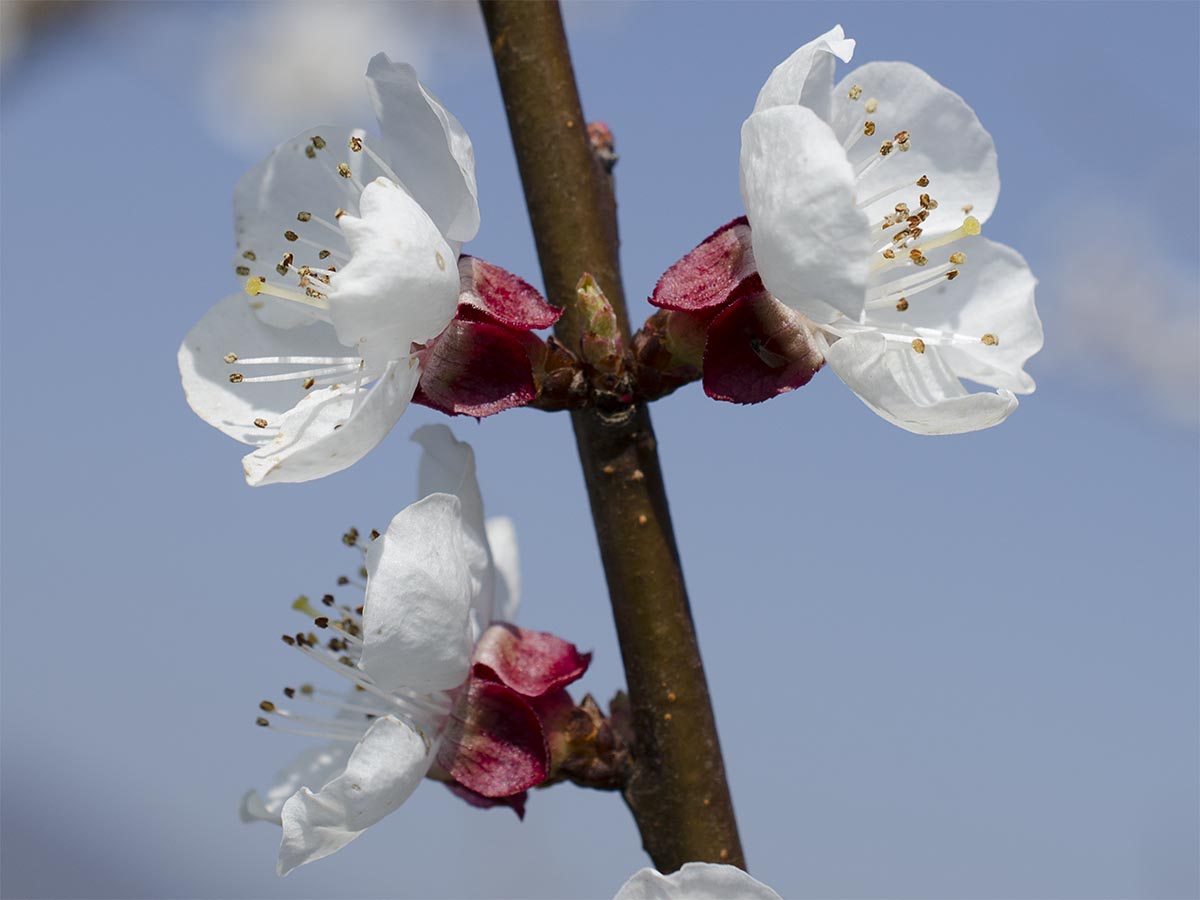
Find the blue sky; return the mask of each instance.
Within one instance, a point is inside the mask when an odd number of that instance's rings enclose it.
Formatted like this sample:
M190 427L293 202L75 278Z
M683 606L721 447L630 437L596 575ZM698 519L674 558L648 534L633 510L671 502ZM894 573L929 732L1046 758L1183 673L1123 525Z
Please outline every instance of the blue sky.
M986 233L1021 250L1038 276L1047 347L1029 366L1040 387L1001 428L955 439L916 438L877 419L828 372L800 391L755 408L712 403L694 386L654 406L655 425L750 869L786 897L1194 897L1200 891L1197 394L1198 7L1194 4L646 4L569 5L566 14L586 112L614 128L627 294L644 298L664 268L741 209L736 176L740 125L773 65L837 21L859 42L855 62L906 58L967 98L996 139L1004 190ZM503 810L473 811L434 784L344 851L281 880L273 874L277 831L236 821L237 800L304 744L253 728L256 701L318 674L277 641L298 592L322 592L355 563L338 539L348 525L381 526L414 495L417 452L406 434L436 416L418 409L362 464L318 483L251 490L241 482L239 446L196 419L184 405L174 361L179 339L213 301L232 290L230 200L235 179L286 133L258 134L255 107L305 126L346 104L337 121L368 123L364 98L318 91L378 49L410 57L475 141L483 228L468 250L538 282L538 267L487 45L473 9L337 7L344 19L368 18L375 45L309 25L302 5L271 21L260 5L128 5L90 10L6 62L0 106L0 273L3 411L2 894L15 897L609 897L644 860L632 822L617 797L562 786L533 795L524 824ZM607 702L622 674L567 418L520 411L451 427L476 446L487 509L515 518L524 556L522 625L557 632L596 653L581 688ZM298 52L306 62L292 94L231 96L227 73L250 58L272 75ZM297 27L311 42L249 40L265 20Z

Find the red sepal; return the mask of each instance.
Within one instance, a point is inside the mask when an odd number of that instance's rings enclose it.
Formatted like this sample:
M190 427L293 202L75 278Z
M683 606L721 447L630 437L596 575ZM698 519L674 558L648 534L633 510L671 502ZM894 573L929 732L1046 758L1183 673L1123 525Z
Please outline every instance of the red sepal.
M713 399L745 404L761 402L806 384L820 368L824 361L800 315L766 292L757 274L745 280L731 296L729 305L716 316L708 327L703 366L703 383L706 394Z
M549 772L549 754L539 718L529 704L515 691L499 683L470 678L457 698L444 732L436 761L455 781L474 792L489 798L512 796L543 781Z
M524 818L528 794L525 790L509 796L496 798L486 797L454 781L445 782L445 785L450 791L473 807L480 808L507 807L512 809L521 821Z
M524 345L524 335L493 324L455 319L424 354L422 375L413 401L451 415L487 416L528 403L537 395L530 359Z
M533 330L551 327L561 317L563 310L548 304L536 289L519 277L498 266L468 255L461 255L458 262L460 278L459 318L492 323L519 330Z
M527 697L538 697L569 684L581 677L590 665L591 653L579 653L574 645L552 634L527 630L505 623L494 623L484 633L476 645L473 657L473 673L477 677L499 682Z
M717 307L727 302L734 291L743 280L756 272L747 217L740 217L721 227L668 269L659 280L649 301L652 305L673 310L695 311Z

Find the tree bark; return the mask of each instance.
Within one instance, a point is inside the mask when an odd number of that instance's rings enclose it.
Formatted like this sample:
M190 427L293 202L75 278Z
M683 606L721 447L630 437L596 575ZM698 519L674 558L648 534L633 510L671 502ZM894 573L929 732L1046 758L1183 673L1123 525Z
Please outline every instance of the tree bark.
M615 410L583 409L571 413L626 673L635 739L632 770L624 795L638 825L644 845L657 868L668 873L693 860L745 866L673 529L649 411L640 403ZM578 350L583 323L576 307L576 286L583 272L590 272L612 303L628 348L630 332L619 268L616 210L610 177L591 151L558 4L525 0L482 0L481 4L507 112L548 298L567 309L555 331L566 346Z

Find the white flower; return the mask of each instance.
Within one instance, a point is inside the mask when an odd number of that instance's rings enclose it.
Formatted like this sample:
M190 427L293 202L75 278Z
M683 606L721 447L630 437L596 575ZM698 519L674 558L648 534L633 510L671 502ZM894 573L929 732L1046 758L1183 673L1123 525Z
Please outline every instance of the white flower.
M673 874L664 875L650 868L643 868L630 878L615 896L613 900L782 900L776 892L738 868L730 865L690 862Z
M236 271L246 291L223 299L187 334L177 357L188 402L201 417L228 435L258 448L243 459L249 484L307 481L352 465L382 440L410 403L420 374L412 347L437 337L454 317L461 287L457 262L461 245L475 236L479 223L472 144L461 125L418 80L413 69L379 54L371 60L365 77L383 135L377 139L356 128L318 127L284 144L241 180L235 192Z
M337 709L336 718L310 717L264 700L259 723L279 730L329 738L329 744L305 752L279 773L264 799L252 790L242 801L242 819L275 821L284 828L277 869L280 874L333 853L402 804L434 765L459 688L468 678L474 645L495 614L511 617L517 604L516 542L508 519L485 520L470 446L456 441L445 426L426 426L414 436L425 447L419 480L423 499L403 510L368 548L366 601L357 611L326 598L327 614L315 620L336 635L326 646L303 632L284 640L354 684L349 694L320 691L308 685L284 691L291 702L305 701Z
M999 423L1018 405L1014 393L1032 393L1035 385L1022 366L1042 345L1042 329L1034 305L1035 280L1019 253L976 235L996 205L999 185L994 144L967 103L915 66L901 62L876 62L860 67L833 85L834 60L850 61L854 46L839 26L799 49L771 73L742 129L741 184L756 266L767 292L803 315L832 370L876 413L910 431L931 434L971 431ZM967 393L960 378L995 388L995 392Z

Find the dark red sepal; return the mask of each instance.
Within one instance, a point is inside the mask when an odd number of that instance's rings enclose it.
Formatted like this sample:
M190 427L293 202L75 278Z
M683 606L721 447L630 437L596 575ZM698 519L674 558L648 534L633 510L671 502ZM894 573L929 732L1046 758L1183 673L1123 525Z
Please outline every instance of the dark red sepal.
M731 296L729 305L716 316L708 327L703 366L703 383L706 394L713 399L745 404L761 402L806 384L824 363L823 356L813 341L802 317L766 292L759 277L757 273L745 280Z
M469 679L457 698L444 732L436 761L456 782L485 797L508 797L544 781L549 771L549 754L539 717L521 695L502 684L473 677Z
M530 360L521 334L493 324L455 319L426 351L422 363L423 369L414 402L454 415L486 416L529 403L537 394Z
M507 623L494 623L484 633L476 645L473 657L473 672L476 677L499 682L527 697L538 697L565 686L581 677L587 670L591 657L591 653L580 653L574 645L552 634L527 630Z
M460 279L459 317L476 321L487 321L510 328L522 330L535 330L551 327L561 317L563 310L547 303L538 291L521 278L500 267L468 255L461 255L458 263Z
M733 292L742 281L756 271L750 236L750 227L745 217L740 217L721 227L668 269L659 280L649 301L653 305L667 309L693 311L717 307L727 302Z
M480 808L507 807L512 809L517 815L519 819L523 820L528 797L528 793L524 791L509 796L496 798L486 797L454 781L444 783L450 791L473 807Z

